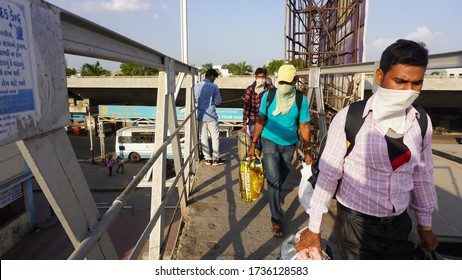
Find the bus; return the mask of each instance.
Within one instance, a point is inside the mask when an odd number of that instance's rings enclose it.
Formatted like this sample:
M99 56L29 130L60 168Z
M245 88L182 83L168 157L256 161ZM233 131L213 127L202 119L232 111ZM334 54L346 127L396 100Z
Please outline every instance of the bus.
M127 158L135 162L139 161L142 159L148 159L152 156L154 151L155 131L155 126L133 126L131 127L125 127L120 129L116 131L115 148L116 156L120 156L123 158ZM173 154L171 144L167 148L166 155L167 159L173 159ZM184 147L184 133L180 133L180 140L182 152Z

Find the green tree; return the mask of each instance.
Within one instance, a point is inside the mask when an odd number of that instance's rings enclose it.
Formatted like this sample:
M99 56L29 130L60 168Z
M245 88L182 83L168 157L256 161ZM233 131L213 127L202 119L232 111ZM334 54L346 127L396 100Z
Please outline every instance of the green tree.
M306 64L305 61L300 58L297 58L293 64L294 65L296 69L301 69L306 68Z
M99 61L96 61L96 63L91 65L91 64L86 63L81 67L80 72L81 76L107 76L111 74L111 72L110 71L105 69L101 66L100 65Z
M77 74L77 70L74 68L66 68L66 76L68 77L72 75L76 75Z
M205 75L205 74L209 69L213 69L213 63L205 63L207 64L203 64L201 68L199 70L201 74ZM219 73L217 74L221 75L221 73L220 69L216 69L215 67L215 70Z
M282 60L274 60L270 61L266 67L268 74L268 75L272 75L279 70L280 66L285 65L284 60L280 59Z
M150 67L132 64L127 64L124 63L120 64L120 69L122 73L123 76L153 76L158 75L159 71L158 69Z
M253 71L253 69L251 65L247 65L245 61L244 62L232 63L228 64L227 66L230 74L237 75L248 75L252 73Z
M213 69L213 63L205 63L207 64L203 64L201 68L199 70L201 74L204 74L208 71L206 70Z

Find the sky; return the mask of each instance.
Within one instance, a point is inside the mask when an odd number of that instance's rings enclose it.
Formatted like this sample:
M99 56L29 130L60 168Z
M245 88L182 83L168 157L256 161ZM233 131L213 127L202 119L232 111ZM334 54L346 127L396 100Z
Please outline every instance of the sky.
M188 40L188 63L199 67L207 63L219 65L244 61L254 69L266 64L272 59L284 59L284 30L285 0L187 0ZM462 0L369 0L368 17L366 25L366 61L376 61L380 59L380 54L390 44L400 38L410 39L425 42L431 54L458 51L462 50L462 30L459 23L462 12ZM180 0L48 0L48 2L116 32L173 58L181 61ZM67 67L78 69L85 63L95 64L96 59L70 55L66 55ZM103 67L111 71L119 70L119 63L98 59Z

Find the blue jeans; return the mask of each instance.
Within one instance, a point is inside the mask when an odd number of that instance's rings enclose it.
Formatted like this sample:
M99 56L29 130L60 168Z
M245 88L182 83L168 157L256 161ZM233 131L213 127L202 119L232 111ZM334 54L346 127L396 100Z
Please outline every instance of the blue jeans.
M262 138L262 146L264 170L267 183L267 187L269 203L271 214L271 220L272 224L283 224L283 215L280 203L281 188L290 171L291 166L296 146L297 145L283 146L279 145L267 139Z

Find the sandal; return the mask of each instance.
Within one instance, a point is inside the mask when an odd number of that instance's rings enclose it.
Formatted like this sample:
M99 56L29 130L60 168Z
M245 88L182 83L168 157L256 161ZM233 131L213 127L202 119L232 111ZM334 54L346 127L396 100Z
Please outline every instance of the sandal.
M281 224L274 224L272 228L272 233L274 237L283 237L284 235L283 228Z

